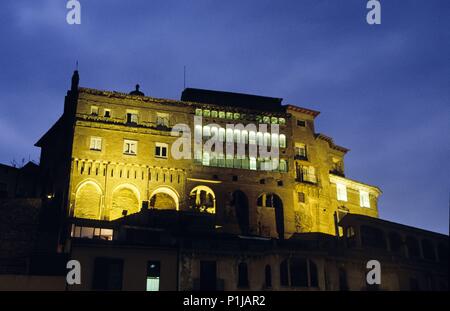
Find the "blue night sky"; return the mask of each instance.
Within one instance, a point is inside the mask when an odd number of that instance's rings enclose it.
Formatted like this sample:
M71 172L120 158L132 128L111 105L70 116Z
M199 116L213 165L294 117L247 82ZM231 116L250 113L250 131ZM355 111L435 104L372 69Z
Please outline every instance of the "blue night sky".
M39 159L39 149L32 146L57 119L63 110L63 101L77 59L79 63L81 86L126 92L131 91L137 82L149 96L179 99L183 84L183 66L187 65L187 86L264 95L284 98L283 102L322 111L316 122L316 131L332 136L336 143L351 149L345 160L347 177L378 186L384 191L379 204L380 216L385 219L448 234L449 223L450 157L450 0L396 0L382 1L382 25L372 27L366 23L366 0L324 1L319 0L265 1L234 0L220 1L120 1L80 0L82 7L81 25L67 25L65 0L32 1L2 0L0 6L0 144L0 162L9 164L13 159Z

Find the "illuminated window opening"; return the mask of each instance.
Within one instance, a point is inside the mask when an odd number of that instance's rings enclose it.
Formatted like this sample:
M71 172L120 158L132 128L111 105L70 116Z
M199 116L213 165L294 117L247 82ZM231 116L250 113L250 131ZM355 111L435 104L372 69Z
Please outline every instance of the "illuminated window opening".
M164 143L156 143L155 146L155 156L158 157L163 158L167 158L168 156L168 144Z
M146 291L159 291L160 289L160 261L149 261L147 265L147 270L146 287Z
M129 111L128 109L126 116L126 122L130 124L137 124L138 122L138 115L137 111Z
M366 191L360 190L360 206L363 207L370 208L370 204L369 193Z
M347 201L347 192L346 185L339 183L336 184L337 194L337 200L342 201Z
M131 155L136 155L137 153L137 146L138 142L133 140L124 140L123 151L124 154Z
M169 127L169 114L167 113L157 113L156 124L158 126L165 127Z
M286 136L284 134L280 134L279 139L279 147L282 148L286 148Z
M90 148L91 150L100 151L102 150L102 138L98 137L91 137L90 142Z
M97 106L91 106L91 115L94 116L98 116L99 114L99 107Z

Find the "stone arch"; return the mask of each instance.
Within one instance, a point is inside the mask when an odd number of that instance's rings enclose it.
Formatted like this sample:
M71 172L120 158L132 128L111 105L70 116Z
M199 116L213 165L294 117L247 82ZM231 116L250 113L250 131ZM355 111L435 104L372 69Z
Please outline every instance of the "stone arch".
M157 188L151 193L150 198L150 202L149 204L150 208L160 209L179 210L179 196L177 192L173 188L166 186L162 186Z
M102 189L95 181L88 180L79 184L76 191L75 198L75 203L73 212L73 216L77 218L96 219L100 219L101 215L101 206L103 193Z
M194 210L215 214L216 210L216 197L214 191L209 187L202 185L194 187L191 191L189 195L189 207Z
M112 199L112 204L109 217L110 221L124 216L124 211L126 211L126 215L128 215L139 212L140 208L140 194L136 186L129 184L122 184L115 188L113 192Z

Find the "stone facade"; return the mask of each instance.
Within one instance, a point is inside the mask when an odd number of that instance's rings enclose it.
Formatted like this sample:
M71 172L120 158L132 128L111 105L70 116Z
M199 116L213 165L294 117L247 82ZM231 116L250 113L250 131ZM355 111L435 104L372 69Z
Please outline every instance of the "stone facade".
M297 232L321 232L336 235L336 214L341 211L378 217L377 201L380 189L344 177L343 161L347 149L334 144L332 138L314 132L315 117L320 113L312 110L289 105L276 107L277 112L253 110L246 108L170 100L83 88L79 88L75 97L66 104L74 107L66 110L66 119L73 123L73 131L66 139L72 139L70 157L70 177L65 201L67 214L74 217L104 220L113 220L139 211L143 205L159 209L191 210L196 207L195 200L207 200L209 211L215 213L216 224L225 232L258 234L262 236L287 238ZM204 135L205 125L212 124L225 128L227 124L247 124L278 123L280 135L279 169L266 171L259 168L264 165L259 157L254 162L256 169L250 167L252 159L230 159L205 161L204 153L199 159L191 150L191 159L174 159L171 153L171 146L178 137L171 136L171 129L177 124L187 124L191 130L191 142L194 147L194 116L202 117L203 128L199 128ZM56 147L52 138L41 142L43 157ZM336 183L346 186L347 199L338 201ZM360 190L368 194L369 207L361 207ZM246 151L250 148L251 138L244 138ZM158 148L165 149L164 156ZM258 136L256 145L261 144Z

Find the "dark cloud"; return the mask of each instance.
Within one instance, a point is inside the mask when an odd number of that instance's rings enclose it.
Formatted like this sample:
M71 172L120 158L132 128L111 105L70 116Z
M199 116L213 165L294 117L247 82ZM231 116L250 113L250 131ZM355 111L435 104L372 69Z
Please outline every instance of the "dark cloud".
M167 1L82 1L82 26L68 26L65 21L65 1L14 1L1 2L0 97L1 113L0 120L0 161L5 163L27 157L38 158L38 150L32 145L58 117L62 110L64 97L76 59L80 62L81 85L95 88L128 91L139 81L145 93L158 97L179 98L183 83L183 66L187 65L188 86L261 94L285 98L285 102L320 110L321 114L317 120L317 129L333 137L337 143L350 148L345 167L349 177L380 186L384 192L380 202L380 213L383 218L441 232L448 232L450 134L450 74L449 1L382 1L382 25L370 26L365 23L365 0L331 1L308 0L296 1L236 1Z

